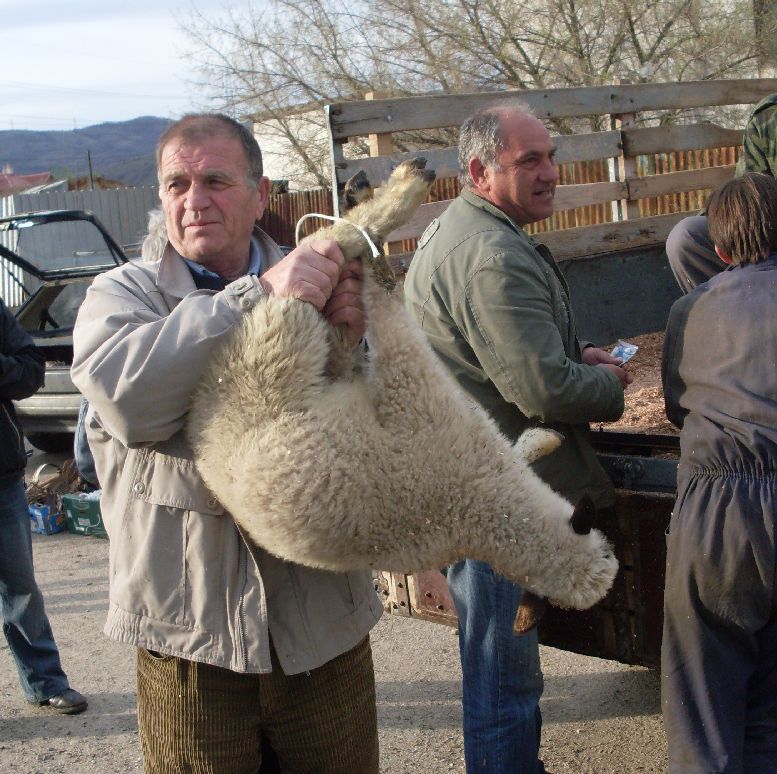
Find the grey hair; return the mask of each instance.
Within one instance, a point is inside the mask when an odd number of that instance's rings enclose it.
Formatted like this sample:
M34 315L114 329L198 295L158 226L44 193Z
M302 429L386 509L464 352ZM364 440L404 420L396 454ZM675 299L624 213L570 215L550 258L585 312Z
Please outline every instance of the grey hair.
M536 117L529 105L521 101L514 101L497 104L478 111L465 120L460 128L458 149L459 179L462 187L472 187L474 183L469 172L469 160L477 157L484 166L498 170L497 156L505 147L505 138L501 129L501 119L507 113L515 113L529 117Z
M243 125L225 114L217 113L193 113L185 115L166 129L159 139L156 150L156 162L159 169L163 149L172 139L180 139L186 142L195 142L219 134L230 137L240 143L245 153L247 164L247 181L253 187L258 187L263 175L263 162L260 148L253 134Z

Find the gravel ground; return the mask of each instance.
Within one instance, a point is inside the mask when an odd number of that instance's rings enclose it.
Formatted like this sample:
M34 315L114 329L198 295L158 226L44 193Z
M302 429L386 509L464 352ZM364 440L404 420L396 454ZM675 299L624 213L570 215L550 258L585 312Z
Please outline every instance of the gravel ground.
M0 771L21 774L81 774L138 773L142 771L135 711L134 650L109 640L100 632L107 607L107 540L61 533L51 536L33 535L36 571L65 667L72 685L89 696L89 710L78 716L59 716L53 711L28 705L20 694L13 662L4 640L0 648L0 693L5 699L0 707ZM660 772L665 770L665 744L661 725L657 673L543 647L542 656L545 673L543 756L550 771L573 774L593 773ZM374 630L373 645L376 666L382 773L399 774L464 772L461 732L460 677L456 637L448 627L387 615Z
M26 703L19 689L16 670L3 637L0 645L0 772L19 774L141 774L142 766L136 720L134 649L111 641L102 634L108 594L108 541L64 532L49 536L33 535L36 573L66 671L73 686L88 696L90 708L79 716L64 716ZM545 680L542 756L552 774L623 774L666 771L665 741L661 724L658 676L654 671L543 647L541 651ZM461 675L455 631L446 626L386 615L373 630L372 641L376 673L382 774L463 774L460 692ZM36 454L29 463L29 472L47 459L59 464L60 458Z

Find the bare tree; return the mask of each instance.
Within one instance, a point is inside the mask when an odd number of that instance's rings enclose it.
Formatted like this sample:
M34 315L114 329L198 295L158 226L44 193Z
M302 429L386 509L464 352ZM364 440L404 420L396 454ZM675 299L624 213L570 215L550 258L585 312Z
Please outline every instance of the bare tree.
M217 107L236 115L251 115L264 129L266 150L272 156L274 144L287 160L287 178L326 184L329 178L322 106L329 102L364 98L369 91L401 95L596 85L617 82L677 81L754 75L763 45L763 12L757 36L754 24L764 0L348 0L270 0L216 17L197 13L184 26L193 44L193 57ZM396 136L398 148L451 143L455 138L450 131ZM576 127L560 121L556 131L567 132Z

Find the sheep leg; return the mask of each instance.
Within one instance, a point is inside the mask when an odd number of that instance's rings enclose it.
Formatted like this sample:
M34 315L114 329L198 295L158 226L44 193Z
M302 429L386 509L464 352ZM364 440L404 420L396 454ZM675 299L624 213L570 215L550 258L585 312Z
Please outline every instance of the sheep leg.
M321 229L304 241L331 239L337 242L346 260L371 256L371 249L361 232L347 224L351 222L364 230L375 244L381 244L390 232L407 222L418 207L424 200L435 177L434 171L425 169L426 159L416 158L402 163L393 171L386 184L376 191L372 198L362 202L346 213L346 222L340 221L329 227ZM384 258L373 263L373 268L381 277L385 275L387 266ZM366 188L358 183L357 188Z

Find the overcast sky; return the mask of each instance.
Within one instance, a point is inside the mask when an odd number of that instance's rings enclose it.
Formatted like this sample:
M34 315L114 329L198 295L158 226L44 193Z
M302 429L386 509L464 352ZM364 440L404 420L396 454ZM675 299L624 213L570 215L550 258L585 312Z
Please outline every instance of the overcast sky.
M215 13L229 5L240 8L247 0L0 0L0 129L74 129L108 121L119 121L146 115L175 118L188 110L207 107L204 97L189 83L196 75L183 56L188 44L179 22L194 7L206 14Z

